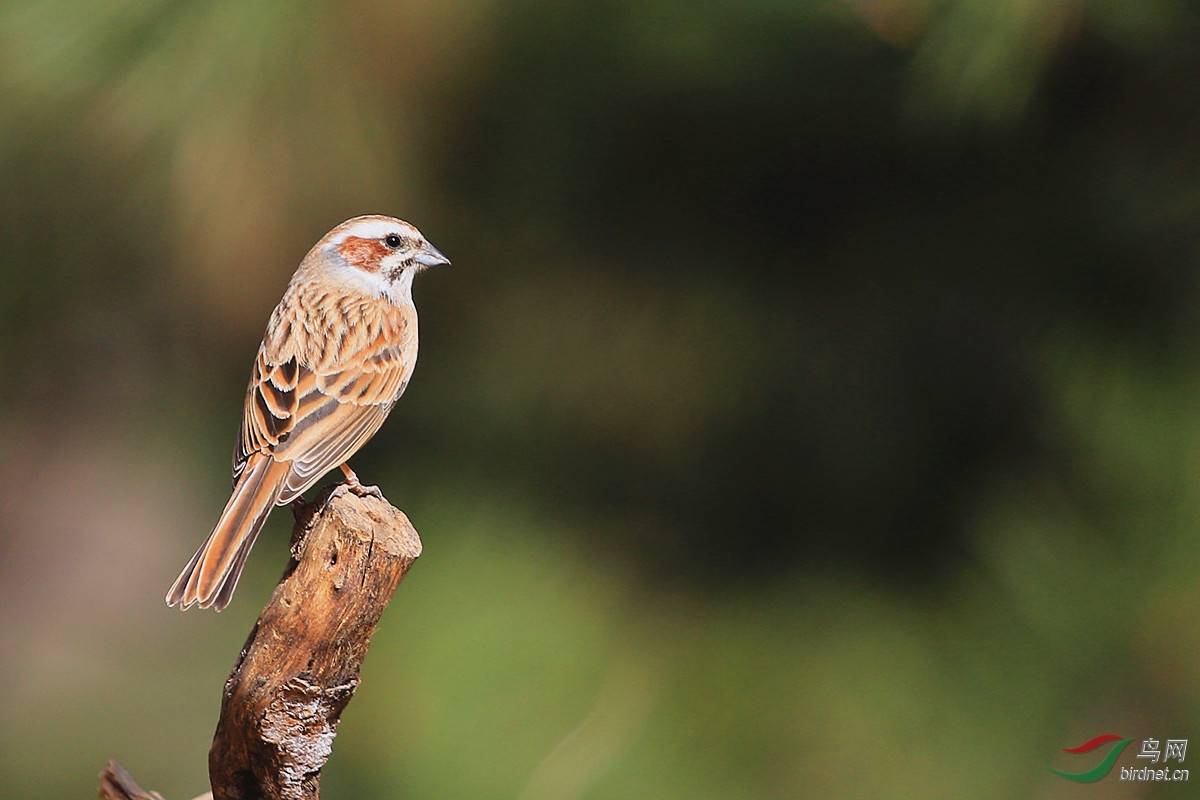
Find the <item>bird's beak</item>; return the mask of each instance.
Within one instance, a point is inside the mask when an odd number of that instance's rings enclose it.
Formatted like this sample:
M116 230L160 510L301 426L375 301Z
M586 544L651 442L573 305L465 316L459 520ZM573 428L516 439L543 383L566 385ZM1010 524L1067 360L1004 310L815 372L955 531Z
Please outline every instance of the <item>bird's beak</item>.
M413 258L416 262L424 267L428 267L451 264L450 260L431 244L426 242L424 246Z

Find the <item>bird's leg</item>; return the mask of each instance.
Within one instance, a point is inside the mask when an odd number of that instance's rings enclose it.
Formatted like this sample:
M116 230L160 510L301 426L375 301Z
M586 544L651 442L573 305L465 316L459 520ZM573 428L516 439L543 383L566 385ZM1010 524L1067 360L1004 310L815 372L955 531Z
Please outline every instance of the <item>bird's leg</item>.
M366 486L362 485L358 477L346 462L339 466L345 476L343 483L351 492L359 496L371 495L383 500L383 495L377 486Z

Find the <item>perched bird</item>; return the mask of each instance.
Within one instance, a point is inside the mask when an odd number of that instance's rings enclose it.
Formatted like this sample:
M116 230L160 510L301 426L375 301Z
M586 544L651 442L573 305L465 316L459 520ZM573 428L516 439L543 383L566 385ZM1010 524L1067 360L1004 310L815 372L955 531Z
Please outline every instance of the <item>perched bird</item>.
M326 234L304 258L271 316L253 368L234 454L232 494L212 532L178 577L165 598L168 605L226 608L251 548L273 507L292 502L333 467L341 467L350 486L361 486L345 462L374 435L406 387L415 366L418 348L417 314L411 293L414 276L426 267L450 263L413 225L387 216L363 216L346 221Z

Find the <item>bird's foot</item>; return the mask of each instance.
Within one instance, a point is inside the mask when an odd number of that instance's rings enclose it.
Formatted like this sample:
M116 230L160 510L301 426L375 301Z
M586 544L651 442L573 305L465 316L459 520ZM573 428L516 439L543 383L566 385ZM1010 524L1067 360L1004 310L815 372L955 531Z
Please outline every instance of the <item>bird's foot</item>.
M342 464L341 468L345 476L345 478L342 484L347 490L360 497L371 496L375 497L379 499L384 499L381 490L376 486L364 486L360 481L357 475L351 470L347 464Z

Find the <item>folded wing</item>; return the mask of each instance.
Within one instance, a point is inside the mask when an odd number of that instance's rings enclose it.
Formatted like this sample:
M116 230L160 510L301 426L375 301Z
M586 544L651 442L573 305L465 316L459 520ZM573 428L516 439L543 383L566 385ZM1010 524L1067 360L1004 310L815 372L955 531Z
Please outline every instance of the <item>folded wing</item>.
M405 388L413 369L416 348L386 343L379 336L371 345L351 353L323 371L310 368L294 355L285 360L272 360L264 343L256 359L234 456L233 472L235 484L253 454L268 454L277 461L290 462L290 469L276 503L285 505L314 484L326 472L342 464L376 433Z

